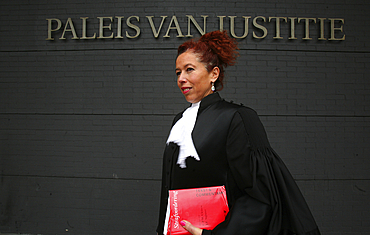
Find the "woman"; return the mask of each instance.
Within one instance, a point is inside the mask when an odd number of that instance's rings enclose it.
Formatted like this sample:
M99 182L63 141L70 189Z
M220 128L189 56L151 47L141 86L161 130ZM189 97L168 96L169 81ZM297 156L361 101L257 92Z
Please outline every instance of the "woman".
M282 161L270 146L264 129L255 111L247 107L230 103L223 100L216 91L221 90L223 86L224 70L227 66L234 64L237 56L237 43L229 37L226 32L215 31L205 34L197 41L192 40L184 43L178 49L176 64L177 83L181 91L191 106L176 116L164 152L160 212L157 233L164 234L164 226L167 207L168 190L177 189L219 186L224 185L226 189L230 210L225 220L212 230L203 230L194 226L184 217L180 224L193 235L265 235L319 235L320 233L307 205L294 180Z

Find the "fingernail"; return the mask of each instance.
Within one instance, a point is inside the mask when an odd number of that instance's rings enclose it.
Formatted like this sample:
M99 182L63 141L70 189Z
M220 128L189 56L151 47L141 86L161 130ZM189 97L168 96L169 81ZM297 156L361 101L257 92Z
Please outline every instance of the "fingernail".
M185 226L187 224L183 221L180 222L181 226Z

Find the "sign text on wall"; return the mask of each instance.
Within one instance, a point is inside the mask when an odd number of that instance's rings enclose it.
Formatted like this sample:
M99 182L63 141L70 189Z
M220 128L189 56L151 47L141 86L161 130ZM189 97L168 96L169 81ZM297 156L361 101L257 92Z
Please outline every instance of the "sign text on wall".
M336 41L345 40L344 27L344 18L321 18L299 17L273 17L257 16L252 18L251 16L242 16L244 25L244 31L242 35L237 35L235 31L235 23L237 16L217 16L219 23L219 30L224 30L224 21L227 17L230 23L229 30L232 37L240 39L246 38L249 33L249 24L252 24L252 37L256 39L263 39L267 37L269 32L266 24L270 23L274 24L273 39L282 39L287 38L290 40L300 39L305 40L312 40L310 26L315 24L318 29L317 40L327 40ZM121 39L125 37L131 39L139 37L141 33L141 29L138 24L141 20L139 16L130 16L126 18L122 16L97 17L99 23L98 32L90 32L88 36L87 24L88 20L93 20L86 17L80 17L81 30L78 33L72 18L68 18L63 25L62 20L55 18L46 19L48 27L46 40L54 40L54 34L58 32L62 34L58 39L63 40L67 39L67 35L73 39L78 39L82 40L91 39L108 39L110 38ZM176 37L193 37L191 30L191 26L195 27L201 35L206 34L207 19L208 15L202 15L203 21L203 28L192 15L186 15L187 21L187 33L185 36L177 18L174 14L172 17L162 16L158 19L154 19L154 16L145 16L150 27L154 37L157 38L161 35L165 38L171 37L169 32L176 31ZM302 35L296 35L296 29L298 24L303 24L304 28ZM286 26L290 29L288 35L282 35L281 28ZM169 22L165 24L167 18L171 18ZM155 25L154 21L161 22ZM329 23L329 27L324 26Z

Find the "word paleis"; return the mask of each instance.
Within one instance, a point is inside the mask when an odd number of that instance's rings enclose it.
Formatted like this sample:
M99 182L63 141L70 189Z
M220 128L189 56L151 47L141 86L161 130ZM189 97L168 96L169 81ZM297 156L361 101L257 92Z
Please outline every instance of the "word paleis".
M313 40L309 33L315 31L317 40L345 40L344 28L344 19L340 18L321 18L299 17L275 17L255 16L257 17L245 16L240 17L234 16L217 16L218 20L219 30L224 30L225 21L229 20L229 26L228 30L232 37L242 39L247 37L251 28L253 38L258 39L265 39L268 35L268 28L272 28L273 32L273 39L284 39L284 37L290 40L300 39L305 40ZM64 40L68 38L85 40L86 39L107 39L111 38L120 39L126 38L133 39L140 36L142 23L140 16L130 16L126 18L122 16L97 17L98 20L87 17L80 17L79 23L74 22L72 18L68 18L63 25L62 20L55 18L51 18L47 19L48 36L45 40L54 40L57 34L60 40ZM148 26L150 26L153 37L158 38L161 34L165 38L169 38L172 32L175 32L176 37L194 37L190 29L195 28L202 35L206 33L207 19L209 22L208 15L201 15L203 23L199 23L192 15L186 15L187 23L187 34L184 36L184 29L180 27L180 23L184 24L184 22L179 21L175 14L171 17L165 16L158 17L150 16L145 16ZM92 28L98 29L98 32L88 32L87 28L87 24L94 24L97 20L99 24ZM236 32L235 27L236 23L244 33ZM300 35L295 35L299 32L297 27L302 28ZM282 33L281 27L286 29L286 33ZM75 24L79 26L80 30L76 30Z

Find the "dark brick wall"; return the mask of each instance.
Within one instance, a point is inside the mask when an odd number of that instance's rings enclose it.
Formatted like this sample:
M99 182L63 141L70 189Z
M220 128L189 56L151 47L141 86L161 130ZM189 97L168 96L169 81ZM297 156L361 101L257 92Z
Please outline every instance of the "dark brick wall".
M228 69L226 87L220 94L226 99L247 105L258 111L265 126L272 145L286 163L305 196L324 235L367 234L370 228L369 196L370 114L369 46L368 15L370 5L368 1L291 1L227 1L223 0L203 1L69 1L16 1L1 1L0 25L0 233L61 234L155 234L159 196L162 152L173 116L188 105L176 87L174 72L174 62L177 46L189 38L177 38L176 30L171 30L169 39L164 37L172 16L176 15L183 34L187 34L187 15L192 15L203 28L202 15L207 15L207 32L218 29L218 16L237 16L235 30L238 37L243 34L242 16L251 16L248 37L239 40L240 56L237 65ZM254 39L252 33L262 33L252 26L252 19L257 16L276 17L344 18L345 41L319 40L319 23L310 23L310 40L304 40L304 23L296 24L296 40L289 40L290 24L281 22L281 39L275 39L275 21L263 23L269 32L265 39ZM124 16L122 30L123 39L107 39L73 40L71 32L66 33L66 40L59 40L62 31L53 33L54 41L47 40L47 18L58 18L65 24L68 18L72 18L77 34L81 38L82 22L80 17L87 17L87 36L100 33L98 17L114 17L112 26L115 36L117 29L116 16ZM134 39L127 38L124 34L134 35L135 31L127 26L125 20L131 16L139 16L139 21L131 20L142 29L140 36ZM154 38L146 16L153 16L157 29L162 16L167 16L158 38ZM329 38L329 23L325 22L325 38ZM224 29L229 30L230 19L225 17ZM200 35L192 25L191 32L196 38ZM337 32L338 38L344 34Z

